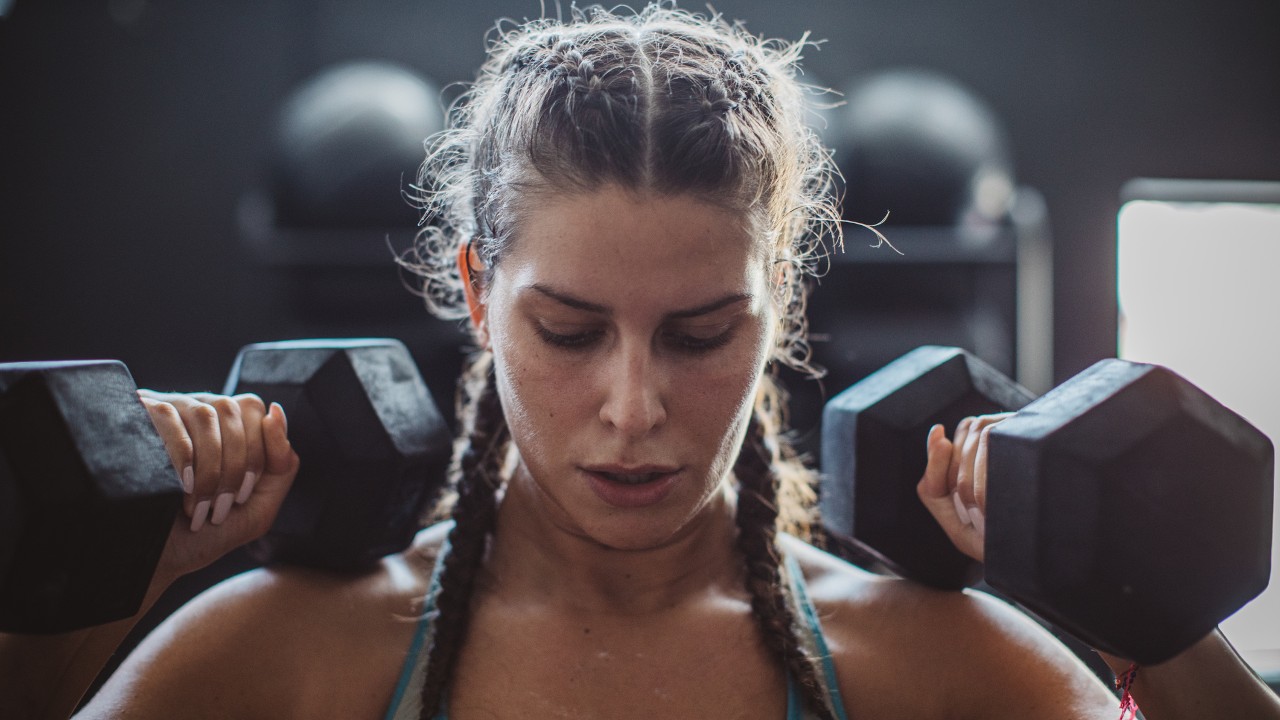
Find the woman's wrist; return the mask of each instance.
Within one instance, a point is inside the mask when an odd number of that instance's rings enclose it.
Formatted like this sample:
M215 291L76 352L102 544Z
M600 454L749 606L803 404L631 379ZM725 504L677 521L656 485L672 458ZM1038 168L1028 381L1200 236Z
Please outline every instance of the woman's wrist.
M1181 653L1159 664L1138 667L1132 661L1100 651L1095 651L1120 679L1133 668L1137 669L1129 688L1138 705L1149 720L1163 720L1181 718L1237 718L1242 717L1280 719L1280 701L1239 656L1219 629L1215 629Z

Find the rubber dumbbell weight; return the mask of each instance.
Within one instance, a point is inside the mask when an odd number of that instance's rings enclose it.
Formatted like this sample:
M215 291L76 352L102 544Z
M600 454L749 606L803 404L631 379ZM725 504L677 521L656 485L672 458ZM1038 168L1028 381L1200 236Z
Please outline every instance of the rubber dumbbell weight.
M133 615L137 611L181 500L181 490L163 446L136 396L136 388L121 363L108 364L119 377L108 393L102 377L78 380L63 364L49 363L35 376L60 392L5 391L3 400L5 472L0 496L18 498L18 512L0 528L3 552L0 630L27 633L63 632ZM359 570L406 546L419 526L420 515L443 484L452 440L404 345L392 340L342 340L281 343L244 348L232 372L227 389L266 379L267 401L282 401L290 417L291 442L308 452L269 536L255 546L263 562L287 562L334 570ZM162 495L143 510L123 513L120 485L141 496ZM12 379L32 375L33 367L7 366L8 387L19 385ZM100 458L127 459L128 475ZM52 454L64 462L40 466L41 457ZM102 421L113 414L132 418L128 423ZM49 492L66 484L75 489ZM70 472L83 465L89 473Z
M250 548L259 559L341 571L358 571L407 546L420 526L424 512L444 485L453 440L408 351L399 341L380 339L304 340L248 345L240 351L224 389L225 394L255 393L267 403L280 402L289 417L290 439L303 464L270 532Z
M839 394L825 405L823 418L821 514L825 526L835 537L854 541L855 551L896 573L938 589L959 589L976 583L983 576L980 565L955 547L918 498L915 485L925 471L924 439L932 424L953 428L965 417L1019 410L1036 396L977 357L956 347L923 346L902 356Z
M0 545L0 632L56 633L117 620L138 612L182 498L182 487L126 367L118 361L0 363Z
M993 588L1093 646L1149 665L1180 652L1266 587L1269 571L1273 448L1258 430L1177 375L1157 366L1110 360L1095 365L993 428L989 437L985 579ZM941 350L926 347L884 368L896 387L885 391L884 378L869 377L869 388L855 386L829 403L823 446L862 443L863 437L846 434L859 423L861 398L878 394L882 404L904 403L919 413L932 401L919 395L904 368L926 369L921 357ZM872 478L840 456L824 454L824 492L836 487L856 504L874 505L875 493L863 498L862 489L890 482L914 490L920 474ZM893 565L912 577L917 563L929 568L931 558L907 554L895 557ZM922 456L924 433L906 432L895 441L915 445ZM865 444L851 456L876 455L880 449ZM914 535L924 528L903 524L899 532Z
M992 428L989 438L985 580L1002 593L1098 649L1146 664L1157 664L1185 650L1266 588L1269 580L1274 482L1274 447L1262 432L1182 377L1163 367L1112 359L1099 362Z

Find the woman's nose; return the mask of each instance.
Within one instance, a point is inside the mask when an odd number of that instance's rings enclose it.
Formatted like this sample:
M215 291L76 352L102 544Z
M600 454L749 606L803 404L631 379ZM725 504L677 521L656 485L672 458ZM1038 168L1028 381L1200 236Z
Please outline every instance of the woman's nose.
M659 369L650 354L648 347L623 348L614 357L609 358L609 371L605 373L604 399L600 411L600 420L630 438L642 437L661 425L667 419L664 395Z

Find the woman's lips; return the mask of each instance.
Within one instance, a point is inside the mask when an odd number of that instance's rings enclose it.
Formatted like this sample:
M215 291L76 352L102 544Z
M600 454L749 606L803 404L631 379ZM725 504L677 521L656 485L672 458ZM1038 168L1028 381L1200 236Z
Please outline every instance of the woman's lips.
M607 505L618 508L638 508L653 505L663 500L675 485L680 475L680 468L656 466L625 467L621 466L591 466L582 468L593 491Z

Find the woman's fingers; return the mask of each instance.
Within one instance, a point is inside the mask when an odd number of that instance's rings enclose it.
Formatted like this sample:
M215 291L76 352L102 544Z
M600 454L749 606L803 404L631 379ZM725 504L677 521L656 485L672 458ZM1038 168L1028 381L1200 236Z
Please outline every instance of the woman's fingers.
M951 446L952 451L947 475L948 479L948 490L954 492L960 481L959 472L963 462L963 455L966 439L968 435L970 426L976 418L966 417L958 423Z
M207 524L220 525L226 522L234 506L246 503L252 495L268 464L268 451L263 424L268 414L264 403L256 395L244 394L231 397L206 393L194 394L162 393L140 390L139 396L149 411L187 493L184 499L184 512L190 519L189 530L198 531ZM289 443L283 434L283 410L279 410L280 438L287 449Z
M927 465L923 476L917 487L917 492L922 502L942 528L954 545L963 552L980 561L983 557L982 537L977 533L964 507L956 502L957 494L951 480L954 475L954 461L958 443L947 439L942 425L936 425L930 429L927 442Z
M255 497L261 497L264 504L270 507L270 517L267 522L268 528L291 485L300 465L299 459L287 437L287 418L281 405L273 402L262 421L262 436L264 443L264 466L261 478L254 493Z
M973 477L974 481L972 490L975 500L976 507L980 509L984 522L987 505L987 494L989 438L995 423L991 423L983 427L979 435L975 453Z
M209 517L204 523L177 523L171 533L162 561L171 575L182 575L206 566L233 549L260 537L270 529L296 474L299 462L287 437L286 419L282 408L274 402L269 410L261 406L261 400L236 397L241 409L240 415L245 429L246 467L259 467L260 473L246 493L243 479L253 470L244 470L240 481L228 475L224 484L230 488L240 482L236 497L245 494L245 502L232 504L216 526ZM202 403L207 407L217 408L221 403ZM254 435L259 439L256 445L252 439Z
M236 504L243 504L250 496L266 465L263 420L268 411L262 400L255 394L242 394L234 397L240 407L245 436L245 471L244 476L236 492L235 500Z
M269 409L257 395L247 394L232 397L210 394L155 393L143 390L138 393L162 439L187 493L183 503L186 518L176 525L166 550L165 562L182 574L206 565L233 548L262 536L271 526L298 470L299 461L287 436L287 420L283 408L274 402Z
M933 498L942 498L950 495L950 488L948 482L952 444L946 437L945 430L942 425L934 425L929 431L926 444L927 458L927 465L919 488L921 493Z
M928 437L928 460L925 472L917 488L919 496L955 545L963 552L981 562L984 556L986 499L987 495L987 455L991 428L1012 414L1004 413L965 418L957 426L954 438L949 442L941 425L931 428Z
M221 480L223 451L222 447L221 426L216 409L205 403L189 399L175 402L194 444L195 452L195 487L192 494L191 529L196 531L203 527L209 516Z
M220 471L213 489L209 520L212 525L221 525L225 520L242 485L246 469L246 432L239 403L231 397L200 394L192 397L214 409L218 423L221 457Z
M208 519L222 474L223 457L221 423L213 407L189 395L139 390L139 395L166 445L167 450L178 471L186 493L183 504L184 513L190 518L192 530L198 530ZM176 412L176 424L172 418Z
M176 408L172 404L156 399L150 391L139 390L139 396L165 446L166 450L179 477L186 494L190 495L194 489L194 445Z

